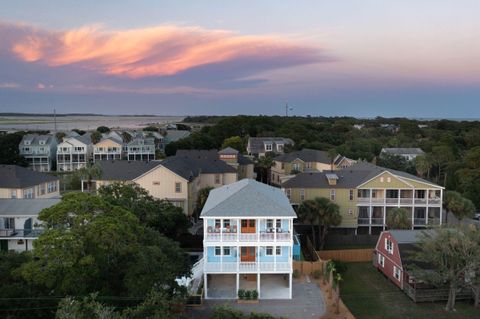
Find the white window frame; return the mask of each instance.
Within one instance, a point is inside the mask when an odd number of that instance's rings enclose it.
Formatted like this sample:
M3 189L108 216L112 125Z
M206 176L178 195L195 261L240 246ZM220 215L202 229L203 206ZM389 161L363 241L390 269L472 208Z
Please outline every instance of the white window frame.
M265 249L265 256L273 256L274 252L274 250L273 246L267 246Z
M224 219L223 222L223 228L227 228L227 226L230 227L231 223L230 219Z
M219 174L215 174L215 182L214 180L215 184L220 184L221 182L221 175Z
M390 239L386 238L385 239L385 249L389 254L393 254L393 243Z
M354 200L354 191L355 190L351 189L349 191L349 200L352 201Z
M395 266L393 266L393 274L394 278L398 280L399 281L401 281L401 270Z
M231 256L231 248L229 246L225 246L224 248L223 246L223 256Z
M273 219L267 219L266 222L266 228L268 229L273 228L273 223L274 225Z
M266 144L265 145L265 151L272 151L273 149L273 145L269 143L268 143Z
M181 193L182 191L182 187L180 186L182 186L180 182L175 182L175 193Z
M214 226L215 228L220 228L221 226L221 220L219 219L215 219L214 222ZM218 224L218 227L217 226Z
M275 225L277 229L281 229L282 227L282 220L280 219L276 219L276 223Z
M330 189L330 199L331 201L335 201L336 197L336 190L334 189Z
M16 199L17 197L17 190L15 189L11 189L10 194L12 199Z
M222 254L222 247L220 246L215 246L214 249L214 256L221 256ZM217 255L217 251L218 249L219 253Z
M305 189L300 189L300 200L303 201L305 200Z
M378 264L382 266L383 269L384 267L384 261L385 259L383 255L379 253L378 256Z
M282 256L282 247L280 246L276 246L275 251L276 256Z

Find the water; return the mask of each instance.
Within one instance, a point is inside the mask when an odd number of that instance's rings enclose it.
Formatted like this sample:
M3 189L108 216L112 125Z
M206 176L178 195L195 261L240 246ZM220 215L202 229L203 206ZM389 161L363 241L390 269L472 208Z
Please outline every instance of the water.
M100 126L105 126L116 129L140 129L148 125L174 123L182 121L184 117L180 116L100 116L78 115L80 116L57 116L56 122L57 124L57 131L69 131L73 129L89 130L93 130ZM31 130L54 130L54 121L53 116L0 116L0 130L12 131Z

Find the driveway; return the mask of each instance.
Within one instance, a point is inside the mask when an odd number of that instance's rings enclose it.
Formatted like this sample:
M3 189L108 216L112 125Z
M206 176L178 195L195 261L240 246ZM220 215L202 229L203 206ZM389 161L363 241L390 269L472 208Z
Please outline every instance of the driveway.
M325 311L325 307L324 298L320 289L315 282L311 282L307 276L306 278L299 280L294 280L293 285L293 299L289 300L262 300L257 304L239 304L234 300L205 300L203 306L199 307L192 307L187 309L185 318L206 319L210 317L215 306L222 305L227 305L235 309L241 310L246 313L254 312L261 313L268 313L275 316L280 316L291 319L306 319L313 318L318 319Z

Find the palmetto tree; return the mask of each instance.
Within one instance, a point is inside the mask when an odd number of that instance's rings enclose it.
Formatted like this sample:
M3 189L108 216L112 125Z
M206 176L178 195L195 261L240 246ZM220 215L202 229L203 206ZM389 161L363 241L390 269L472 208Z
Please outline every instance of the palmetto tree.
M425 155L420 155L415 158L415 167L417 172L421 177L425 177L426 174L427 180L430 176L430 170L432 166L432 162L429 156Z
M388 228L391 229L411 229L412 225L411 221L408 217L408 211L403 208L395 208L388 214L386 222Z
M270 182L270 168L274 165L274 161L272 157L273 156L267 155L265 156L260 157L257 161L257 167L260 168L261 172L261 181L267 184L271 183Z
M78 170L77 173L81 180L83 185L83 181L86 181L87 189L88 192L90 192L93 184L93 180L96 178L100 178L102 174L101 167L97 164L87 164L86 166Z
M318 235L320 242L318 246L323 249L325 242L325 240L329 227L333 226L337 226L341 223L342 217L341 217L338 205L332 202L327 198L322 197L318 197L312 200L307 200L303 202L299 209L300 218L305 222L309 222L312 227L312 234L314 238L314 244L317 249L317 245L313 231L313 226L318 225Z
M471 200L465 198L459 193L455 191L445 191L443 198L443 207L446 211L446 223L448 220L448 212L452 212L455 217L460 220L466 217L471 217L475 211L475 207Z

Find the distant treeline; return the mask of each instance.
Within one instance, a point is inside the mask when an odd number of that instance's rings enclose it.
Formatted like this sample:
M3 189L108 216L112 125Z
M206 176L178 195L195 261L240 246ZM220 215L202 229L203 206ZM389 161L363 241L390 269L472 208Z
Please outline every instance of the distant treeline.
M56 115L57 117L76 116L92 116L115 117L169 117L171 116L157 115L148 114L126 115L109 115L105 114L85 113L57 113ZM40 117L53 116L53 113L13 113L3 112L5 113L0 113L0 116L7 116L28 117Z

